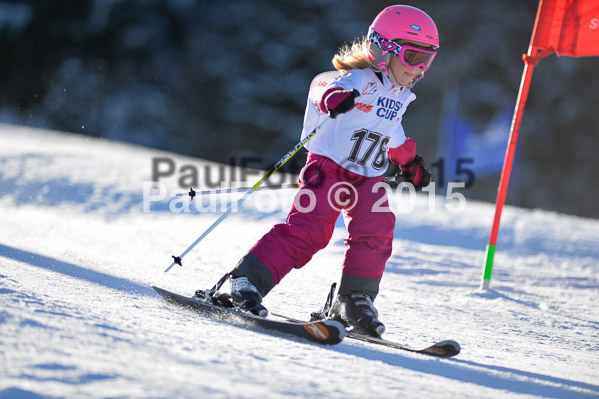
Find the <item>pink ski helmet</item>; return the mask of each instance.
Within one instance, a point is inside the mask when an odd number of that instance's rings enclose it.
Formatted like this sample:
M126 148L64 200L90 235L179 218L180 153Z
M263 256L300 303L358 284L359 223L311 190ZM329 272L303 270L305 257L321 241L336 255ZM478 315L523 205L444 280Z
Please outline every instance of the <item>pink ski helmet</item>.
M417 76L408 86L412 86L423 77L424 71L428 70L436 54L436 50L439 46L439 35L435 24L431 17L420 9L405 5L396 5L385 8L374 20L369 29L370 53L374 64L381 72L386 74L394 83L398 84L392 73L390 74L387 66L392 55L398 56L403 64L411 68L423 67L423 73ZM402 46L396 42L400 40L414 41L425 44L427 47L416 46L412 45Z

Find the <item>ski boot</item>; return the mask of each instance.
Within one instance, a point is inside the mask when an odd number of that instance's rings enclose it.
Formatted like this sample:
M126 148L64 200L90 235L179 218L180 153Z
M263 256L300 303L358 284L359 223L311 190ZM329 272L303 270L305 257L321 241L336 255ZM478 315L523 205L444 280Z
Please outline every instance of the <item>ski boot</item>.
M195 298L203 300L207 300L214 305L229 308L234 308L243 312L250 313L257 316L264 317L268 317L268 310L261 304L262 300L262 296L247 277L236 277L227 273L212 289L204 291L200 290L196 291ZM229 289L221 290L224 286L224 284L229 279Z
M354 292L348 295L338 295L333 303L327 318L339 321L347 327L350 327L353 331L377 337L381 336L385 330L383 323L378 320L378 312L373 303L371 298L367 294L359 292Z
M332 319L341 322L345 327L350 328L350 331L379 338L385 332L385 326L378 319L378 312L373 303L371 297L364 293L358 292L353 292L348 295L339 295L333 300L336 284L333 284L325 305L320 312L312 313L311 320L326 319Z

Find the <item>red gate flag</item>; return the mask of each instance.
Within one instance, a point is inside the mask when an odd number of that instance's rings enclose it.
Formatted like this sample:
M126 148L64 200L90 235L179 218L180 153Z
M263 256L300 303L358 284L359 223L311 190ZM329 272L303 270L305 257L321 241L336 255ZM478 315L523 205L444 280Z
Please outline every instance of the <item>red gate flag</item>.
M520 125L524 112L533 71L539 60L555 52L557 55L574 56L599 56L599 0L540 0L536 19L528 52L523 57L525 66L518 95L499 184L495 208L495 214L488 245L486 251L481 287L484 291L489 288L502 210L504 205L518 139Z
M558 55L573 56L594 56L599 55L599 0L541 0L530 46L544 51L542 57L554 52ZM532 53L533 57L537 54Z

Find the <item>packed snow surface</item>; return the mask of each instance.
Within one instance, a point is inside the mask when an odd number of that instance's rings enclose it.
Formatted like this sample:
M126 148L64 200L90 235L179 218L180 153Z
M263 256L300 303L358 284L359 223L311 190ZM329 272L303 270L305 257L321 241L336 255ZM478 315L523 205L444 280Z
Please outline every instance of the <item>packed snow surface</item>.
M414 196L392 194L392 207L397 217L394 245L376 304L387 327L386 339L421 347L446 338L459 341L463 352L453 359L437 359L347 339L331 348L289 338L229 325L168 305L150 288L153 284L189 296L198 288L210 288L273 224L283 222L293 198L294 190L266 190L253 195L184 258L183 266L164 273L165 268L220 216L225 206L241 195L205 195L191 204L178 184L195 167L202 190L209 174L239 178L238 172L216 164L149 149L56 132L0 124L0 398L72 397L349 398L531 398L583 398L599 396L599 221L543 211L505 208L490 291L479 290L485 248L493 215L493 205L423 193ZM341 218L330 244L303 269L293 271L263 302L272 311L303 319L324 303L330 284L339 278L346 232ZM174 160L176 172L151 189L152 167L156 157ZM252 173L246 185L252 185L261 176Z

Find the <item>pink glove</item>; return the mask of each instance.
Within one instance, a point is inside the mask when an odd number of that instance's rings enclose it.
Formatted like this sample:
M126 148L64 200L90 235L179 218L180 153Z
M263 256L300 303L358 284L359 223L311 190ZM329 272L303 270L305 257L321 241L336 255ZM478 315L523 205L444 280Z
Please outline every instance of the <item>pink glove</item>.
M390 161L395 165L399 165L400 173L398 173L396 179L398 183L404 181L412 183L417 191L430 184L431 174L424 166L423 160L422 156L416 154L416 144L414 140L410 138L406 138L406 141L399 147L388 149L388 156Z
M431 175L429 171L425 168L423 164L423 160L422 156L418 155L411 163L407 164L400 165L401 172L398 174L398 178L403 178L402 180L412 183L417 191L427 186L430 182Z
M324 92L318 107L324 113L328 113L333 119L340 114L347 112L354 108L354 98L359 96L360 94L357 89L349 90L345 90L340 87L333 87Z

